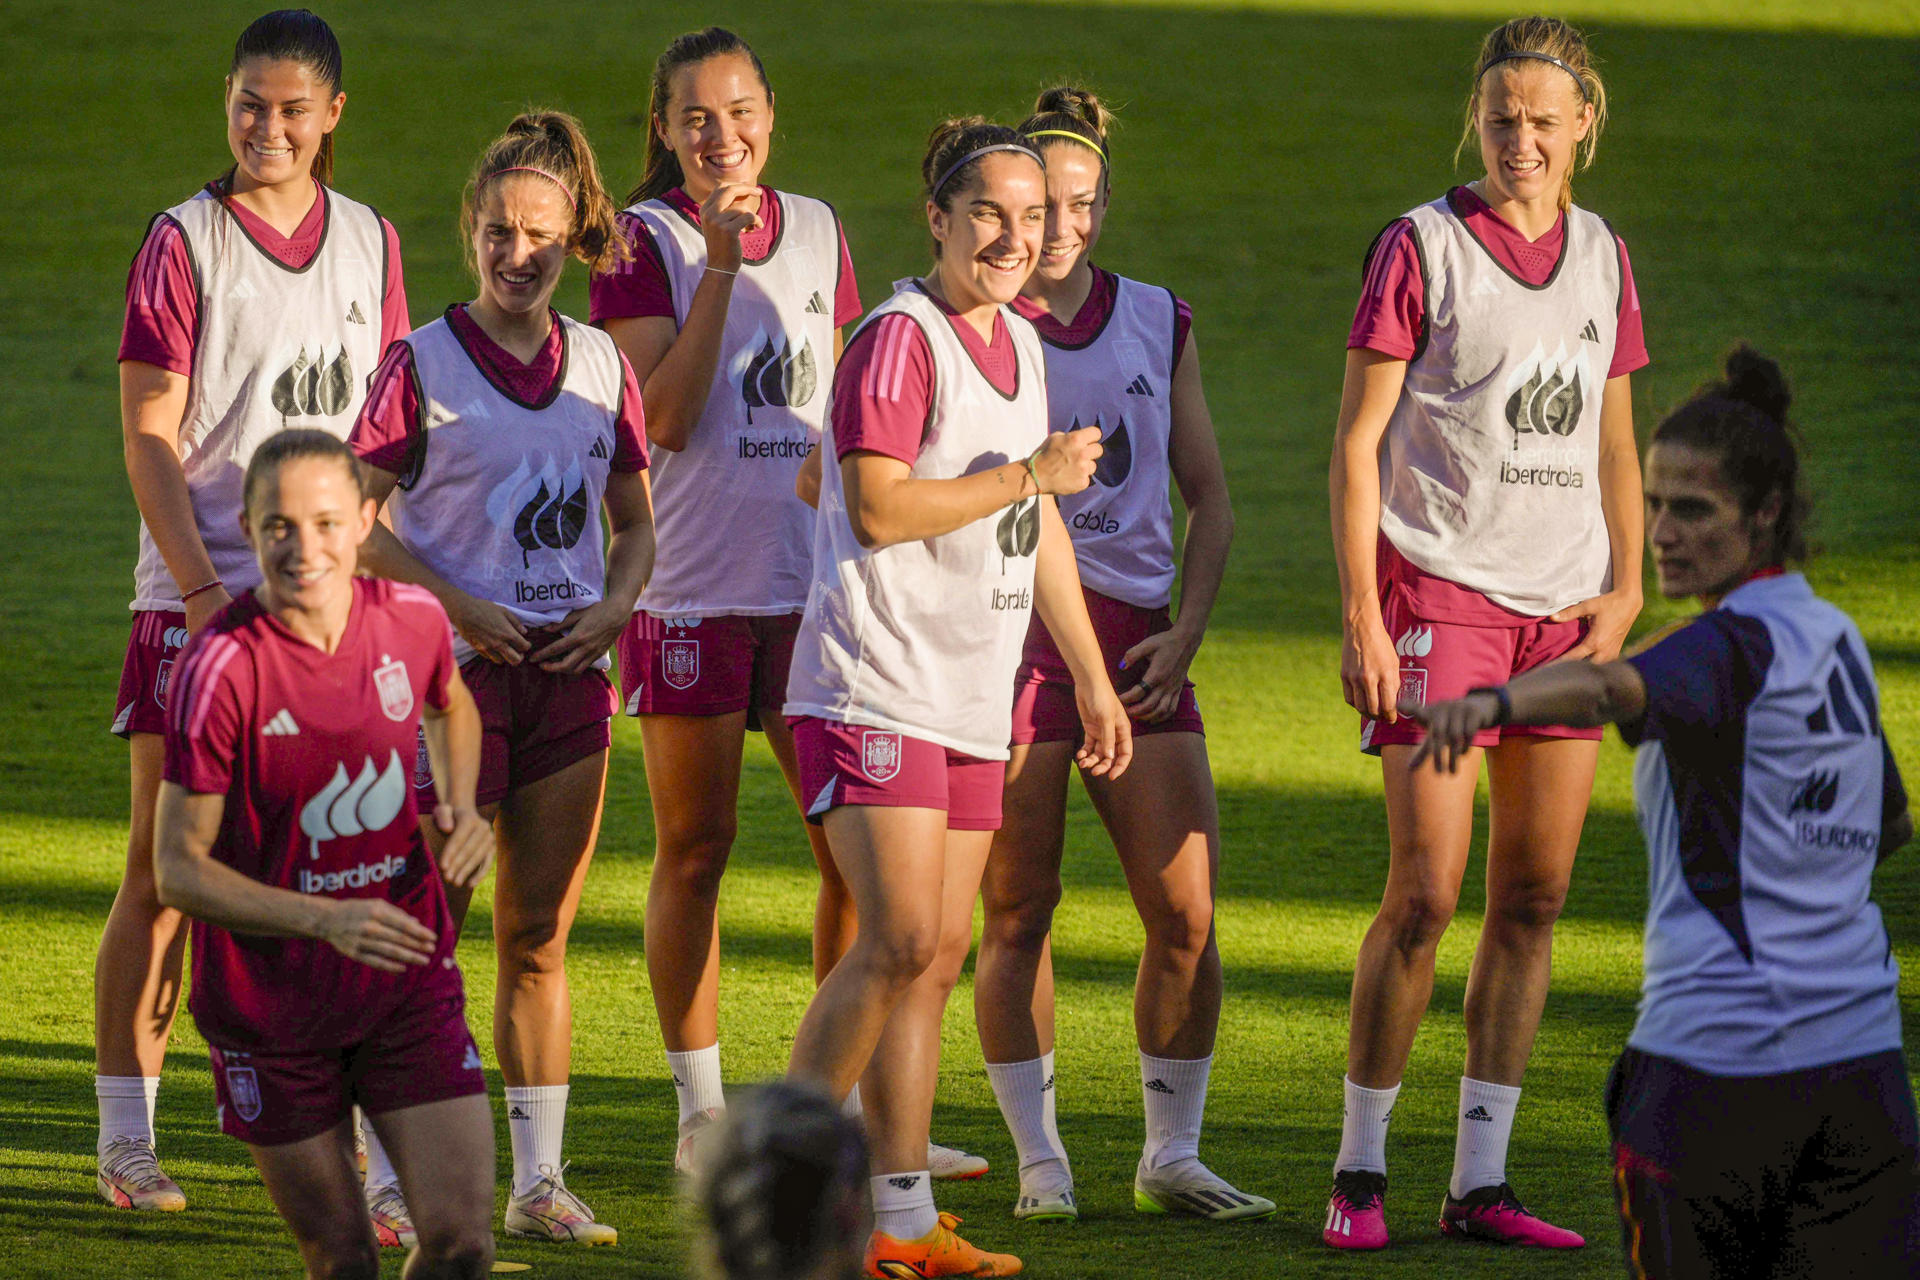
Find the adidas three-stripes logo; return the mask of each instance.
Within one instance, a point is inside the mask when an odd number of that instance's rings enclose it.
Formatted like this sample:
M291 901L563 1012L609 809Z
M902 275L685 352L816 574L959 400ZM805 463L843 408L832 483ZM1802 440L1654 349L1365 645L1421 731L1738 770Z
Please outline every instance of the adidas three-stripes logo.
M262 736L291 736L300 734L299 727L287 709L283 708L261 729Z
M1584 340L1598 343L1600 340L1594 320L1589 319L1579 336Z
M1144 1088L1149 1091L1171 1095L1176 1092L1159 1078L1153 1078L1146 1082Z
M367 322L356 300L351 303L345 318L347 322L365 325Z
M610 456L605 439L596 439L588 455L596 459L606 459Z
M808 314L827 314L827 307L821 294L816 290L812 295L804 310Z
M1468 1120L1491 1123L1493 1119L1484 1106L1477 1105L1465 1112L1463 1118Z
M1202 1189L1198 1190L1178 1190L1159 1194L1168 1199L1174 1200L1203 1215L1210 1214L1220 1210L1229 1210L1246 1206L1254 1203L1250 1198L1236 1192L1221 1190Z
M1837 664L1827 677L1827 697L1805 720L1808 730L1815 733L1839 733L1880 737L1877 705L1872 682L1846 637L1842 636L1836 646Z
M1342 1235L1352 1235L1352 1221L1350 1217L1340 1211L1337 1205L1330 1203L1325 1228Z
M1126 388L1127 394L1146 396L1150 398L1154 397L1154 393L1145 375L1141 373Z

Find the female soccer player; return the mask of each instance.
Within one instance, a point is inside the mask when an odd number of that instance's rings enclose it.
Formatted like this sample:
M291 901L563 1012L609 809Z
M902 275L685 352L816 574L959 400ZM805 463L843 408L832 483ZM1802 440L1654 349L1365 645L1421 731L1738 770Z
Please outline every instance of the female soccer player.
M759 58L740 36L718 27L681 35L660 55L653 72L645 172L620 220L633 259L590 285L591 317L621 345L642 384L652 445L659 566L618 646L627 713L640 717L656 834L656 855L647 899L645 939L649 976L680 1112L675 1169L690 1170L696 1133L724 1108L719 1046L717 893L733 840L745 732L762 730L798 802L799 777L791 735L778 714L808 584L813 512L795 495L795 473L817 446L844 325L861 314L856 280L836 213L825 202L760 185L773 137L774 96ZM816 981L829 971L853 935L852 904L818 833L804 824L822 877L813 933Z
M1050 496L1084 489L1100 455L1095 428L1049 435L1043 354L1032 326L1007 309L1039 258L1047 206L1041 157L1013 130L977 119L947 121L933 132L922 168L936 269L902 285L860 328L837 375L827 439L837 464L822 475L811 587L787 695L810 817L823 825L833 856L855 899L860 926L851 947L821 985L797 1031L789 1073L844 1097L861 1077L873 1152L875 1227L866 1257L869 1275L1008 1275L1020 1269L1017 1258L983 1252L953 1234L954 1217L935 1213L926 1156L943 1009L970 946L972 911L993 830L1000 825L1011 683L1032 610L1045 618L1075 679L1084 737L1078 759L1094 775L1121 774L1132 752L1126 714L1108 680L1080 590L1069 539Z
M1091 426L1103 432L1105 452L1088 488L1059 501L1108 673L1133 717L1134 760L1123 779L1086 777L1087 789L1116 846L1147 935L1134 997L1148 1139L1136 1175L1135 1205L1143 1211L1194 1214L1219 1220L1270 1216L1274 1204L1235 1189L1199 1163L1198 1146L1221 993L1221 970L1211 922L1219 823L1201 719L1187 675L1223 575L1234 522L1184 302L1168 291L1113 275L1090 261L1110 202L1110 114L1092 92L1064 86L1043 92L1021 131L1046 159L1047 221L1039 264L1014 304L1045 344L1050 424L1056 433ZM1068 1161L1054 1122L1053 986L1048 936L1059 895L1067 784L1080 727L1072 677L1044 623L1034 620L1017 677L1005 822L994 839L982 888L987 912L975 982L975 1009L990 1080L1019 1152L1022 1179L1014 1216L1039 1220L1077 1218ZM1181 611L1177 624L1168 612L1175 570L1169 479L1178 485L1189 514Z
M1591 160L1605 116L1605 93L1580 32L1555 19L1519 19L1493 30L1480 50L1462 143L1477 138L1485 175L1392 223L1372 249L1352 334L1330 484L1345 633L1341 674L1347 700L1364 716L1361 747L1382 757L1391 855L1383 901L1360 949L1353 987L1343 1133L1323 1239L1334 1248L1384 1248L1385 1132L1414 1035L1431 995L1436 948L1453 912L1470 845L1475 777L1484 751L1492 792L1486 915L1465 993L1466 1069L1461 1082L1455 1160L1440 1223L1446 1235L1571 1248L1583 1240L1519 1209L1504 1173L1508 1138L1549 981L1553 923L1563 903L1597 764L1597 729L1522 722L1482 733L1464 771L1443 777L1409 768L1419 731L1395 713L1399 693L1440 701L1555 659L1613 659L1641 604L1642 515L1628 376L1646 363L1639 307L1624 248L1601 218L1571 204L1571 172Z
M1741 346L1716 380L1659 425L1647 456L1646 509L1661 594L1700 597L1705 613L1624 662L1554 665L1447 704L1402 707L1429 727L1413 763L1453 772L1479 733L1508 722L1616 723L1637 752L1634 794L1650 857L1644 993L1636 1025L1609 1082L1607 1102L1625 1244L1633 1276L1719 1280L1761 1276L1907 1276L1920 1252L1920 1132L1902 1046L1897 964L1870 886L1875 866L1913 835L1908 799L1882 728L1868 653L1857 626L1786 567L1806 556L1798 454L1785 419L1790 394L1776 364Z
M193 918L192 1015L209 1043L221 1128L248 1144L272 1199L297 1240L310 1277L378 1277L378 1250L353 1158L351 1110L359 1104L382 1137L417 1217L419 1247L405 1267L408 1278L484 1276L490 1266L493 1138L480 1059L467 1026L443 877L449 886L470 887L490 866L493 837L473 804L480 749L480 717L454 666L445 613L422 589L353 576L376 515L351 451L328 431L297 429L273 435L252 454L243 489L244 532L257 558L259 584L213 617L184 650L169 713L153 872L161 902ZM407 762L422 734L437 777L424 823L417 824ZM422 825L439 836L439 858L428 855Z
M152 1111L180 988L184 941L179 914L160 906L152 882L153 812L162 769L165 718L182 646L211 616L258 581L255 561L240 532L240 476L261 440L290 426L313 426L344 436L386 344L409 330L397 236L377 212L332 191L333 135L344 107L341 48L325 22L302 9L261 16L240 34L226 81L227 140L235 166L190 198L154 218L128 276L125 320L119 353L125 462L142 519L131 634L112 731L128 739L133 799L126 871L100 942L95 973L99 1194L111 1204L134 1209L182 1210L186 1199L155 1161Z
M505 1226L510 1233L587 1244L613 1244L617 1237L563 1183L561 1149L568 1092L572 1018L564 952L597 835L610 741L612 689L601 668L651 569L653 548L640 391L626 360L606 335L558 314L549 305L569 255L600 271L618 260L622 245L592 151L574 118L554 111L522 114L484 151L466 191L461 214L479 294L393 348L377 374L351 444L372 469L371 493L390 508L394 531L376 530L365 558L376 573L425 586L443 603L460 637L455 650L486 725L478 799L501 844L493 918L498 964L493 1036L505 1086L515 1171ZM468 894L454 900L455 919L464 917ZM601 509L612 535L602 541Z

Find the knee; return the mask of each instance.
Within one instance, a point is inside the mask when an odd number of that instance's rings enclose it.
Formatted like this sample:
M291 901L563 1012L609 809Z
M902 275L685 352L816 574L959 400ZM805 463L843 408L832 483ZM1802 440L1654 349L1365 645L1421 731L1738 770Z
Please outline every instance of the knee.
M990 940L993 944L1022 952L1039 952L1049 936L1054 913L1061 898L1061 887L1057 880L1045 886L1039 886L1021 895L997 895L986 899L983 940Z
M1200 899L1190 902L1165 902L1152 909L1141 912L1149 949L1175 957L1187 964L1197 963L1211 941L1213 932L1213 908L1210 900Z
M1562 883L1535 883L1510 887L1497 891L1490 900L1488 907L1489 924L1516 932L1532 932L1551 931L1564 909L1567 887Z
M1394 950L1409 956L1434 951L1452 919L1456 902L1454 895L1428 890L1421 890L1398 897L1384 905L1378 923L1386 929L1389 941Z
M565 966L566 940L560 929L557 918L543 917L536 920L522 922L508 932L501 934L497 946L503 970L523 978L537 978L562 972Z
M458 1229L452 1232L431 1237L423 1233L419 1242L423 1260L431 1263L436 1276L457 1277L461 1280L474 1280L491 1272L495 1244L485 1223L470 1229Z
M856 949L865 953L863 961L871 976L891 986L904 987L915 981L933 965L941 950L938 927L933 921L874 931L870 941L867 930L863 928L856 942Z
M323 1246L323 1256L310 1258L308 1262L308 1280L378 1280L380 1273L380 1262L378 1249L369 1232L365 1240L347 1239L330 1242Z
M656 887L664 883L675 894L700 900L717 900L720 885L737 832L737 823L729 817L690 827L659 832L653 880Z

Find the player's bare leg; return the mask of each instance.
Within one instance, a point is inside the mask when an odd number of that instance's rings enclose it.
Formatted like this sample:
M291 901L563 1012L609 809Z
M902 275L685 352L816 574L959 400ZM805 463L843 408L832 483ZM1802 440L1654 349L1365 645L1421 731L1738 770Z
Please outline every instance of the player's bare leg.
M354 1163L350 1116L325 1132L294 1143L249 1147L269 1195L300 1248L308 1280L376 1280L379 1275L379 1248L363 1201L359 1175Z
M130 784L130 824L126 865L96 953L95 992L96 1075L115 1080L128 1093L137 1081L143 1089L160 1076L171 1029L179 1005L187 930L180 912L160 906L154 883L153 858L155 808L164 757L164 740L160 734L136 733L129 738ZM152 1158L153 1138L143 1095L103 1102L100 1189L113 1203L168 1210L184 1208L185 1198ZM110 1122L104 1111L111 1105L139 1123Z
M409 1258L403 1273L407 1280L465 1280L489 1273L494 1252L491 1224L495 1169L495 1141L487 1096L473 1095L383 1113L370 1118L395 1165L418 1239L418 1250Z
M857 929L857 915L852 897L833 860L823 827L809 822L802 822L822 881L816 899L812 940L813 972L817 987L851 945ZM800 795L799 768L792 732L776 709L761 709L761 722L766 738L798 807L804 808L807 798Z
M1066 795L1074 743L1050 742L1011 747L1002 801L1003 825L994 835L981 883L984 920L974 982L975 1019L987 1063L1023 1062L1039 1058L1054 1049L1055 1019L1050 934L1053 914L1061 895L1060 868L1063 853Z

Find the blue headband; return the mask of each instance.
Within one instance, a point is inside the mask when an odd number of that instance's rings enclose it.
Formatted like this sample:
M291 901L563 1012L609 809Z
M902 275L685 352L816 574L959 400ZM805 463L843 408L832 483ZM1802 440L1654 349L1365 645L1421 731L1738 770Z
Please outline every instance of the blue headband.
M966 154L947 168L930 190L929 199L937 203L941 191L956 172L975 160L987 154L997 152L1016 152L1030 156L1044 171L1045 164L1040 155L1029 147L1015 143L997 143L978 148Z
M1488 63L1481 71L1482 77L1488 71L1504 62L1520 59L1539 60L1560 68L1573 78L1584 103L1589 101L1587 90L1583 79L1571 66L1559 58L1542 52L1526 51L1516 51L1501 55Z

